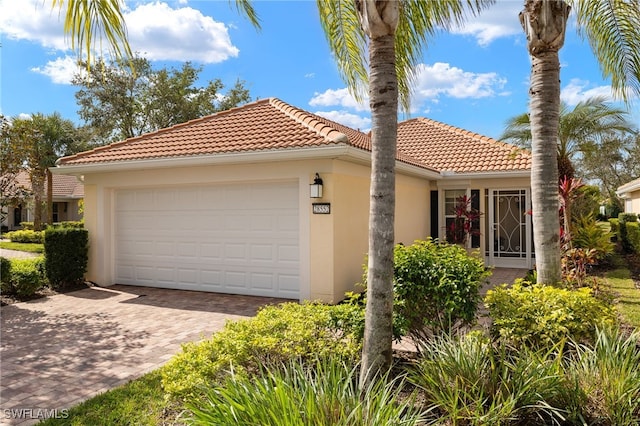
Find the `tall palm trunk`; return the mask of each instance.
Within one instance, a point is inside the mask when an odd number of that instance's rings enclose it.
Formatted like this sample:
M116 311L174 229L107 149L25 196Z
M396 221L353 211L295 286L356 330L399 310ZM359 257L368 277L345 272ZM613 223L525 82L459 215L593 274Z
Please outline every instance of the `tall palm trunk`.
M561 280L559 207L557 144L560 110L560 67L558 51L563 46L567 19L571 8L563 1L551 0L526 0L524 9L520 14L520 21L527 36L528 48L532 61L530 88L530 116L532 139L532 168L531 175L533 224L537 274L538 283L555 284Z
M372 122L372 161L370 195L368 265L367 282L367 301L365 313L365 331L363 347L360 381L363 388L381 371L387 370L391 366L392 352L393 277L394 227L395 211L395 165L397 138L398 82L395 65L395 31L398 20L398 6L396 1L382 1L364 0L358 3L358 10L363 28L369 37L369 93Z
M33 222L34 230L38 231L42 229L43 196L44 192L45 180L45 175L44 171L39 170L35 171L32 171L31 178L31 182L32 190L34 198L34 217Z
M47 198L46 202L47 208L47 223L51 225L53 222L53 180L51 171L47 167L46 171L47 187Z

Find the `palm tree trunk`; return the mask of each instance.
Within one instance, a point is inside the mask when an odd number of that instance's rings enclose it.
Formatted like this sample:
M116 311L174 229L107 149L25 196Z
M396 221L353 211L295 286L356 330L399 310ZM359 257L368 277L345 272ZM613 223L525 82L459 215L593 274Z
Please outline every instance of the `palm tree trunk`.
M53 199L53 180L51 171L47 167L46 171L47 187L47 223L51 225L53 224L53 202L52 197Z
M567 20L570 8L564 1L548 0L526 0L524 10L519 14L523 28L527 35L528 47L532 60L530 88L530 116L532 139L532 168L531 175L532 197L532 213L537 274L537 283L556 284L561 280L559 203L557 148L560 109L560 67L558 51L563 46Z
M392 328L393 306L393 260L395 205L395 167L398 118L398 82L395 66L395 42L393 34L371 39L369 47L370 72L369 77L369 100L371 108L371 179L369 217L369 253L367 279L367 304L365 314L365 329L360 380L361 385L365 386L378 372L386 370L391 365L393 332Z
M550 52L542 57L533 57L531 78L530 101L530 110L532 129L532 170L531 174L533 223L538 283L554 284L561 281L559 203L557 153L557 142L560 98L559 61L558 52Z
M32 190L34 198L34 230L38 231L42 229L42 220L43 202L44 186L45 174L39 171L35 172L32 172L31 178L31 182Z

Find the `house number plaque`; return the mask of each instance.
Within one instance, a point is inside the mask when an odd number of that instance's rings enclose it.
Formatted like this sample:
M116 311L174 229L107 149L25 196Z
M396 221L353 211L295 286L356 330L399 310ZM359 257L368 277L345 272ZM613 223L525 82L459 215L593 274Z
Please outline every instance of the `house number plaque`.
M313 214L330 214L330 203L314 203L312 204L313 210Z

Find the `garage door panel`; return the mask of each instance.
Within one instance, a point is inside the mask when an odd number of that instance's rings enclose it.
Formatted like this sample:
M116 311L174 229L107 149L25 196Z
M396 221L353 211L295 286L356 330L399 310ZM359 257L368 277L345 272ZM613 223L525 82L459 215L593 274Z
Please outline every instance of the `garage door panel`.
M298 182L159 188L129 189L116 191L116 278L119 283L197 290L294 298L299 298L299 253Z

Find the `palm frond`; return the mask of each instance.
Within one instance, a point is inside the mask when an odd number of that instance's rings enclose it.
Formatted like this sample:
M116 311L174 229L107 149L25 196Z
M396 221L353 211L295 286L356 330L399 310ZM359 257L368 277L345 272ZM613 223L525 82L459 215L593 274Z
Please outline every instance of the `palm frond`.
M256 29L261 29L260 20L257 13L254 8L251 0L235 0L236 10L247 18ZM228 1L231 3L231 0Z
M530 119L528 113L523 113L507 120L504 131L500 137L499 140L508 142L529 150L531 149L531 140L532 140Z
M368 79L367 50L366 38L360 24L354 0L316 0L321 24L330 47L338 66L340 74L347 85L350 92L358 102L365 98Z
M64 22L64 33L70 36L72 50L76 51L79 59L83 60L83 54L86 54L86 63L91 65L92 52L96 42L96 34L100 46L98 50L102 50L102 44L103 36L107 41L110 49L116 57L132 58L133 54L128 42L126 27L120 6L120 0L52 0L52 8L57 8L62 12L66 5L66 12Z
M574 0L577 18L578 30L580 35L587 38L595 55L599 62L604 78L611 78L613 95L629 103L632 92L640 96L640 0Z

